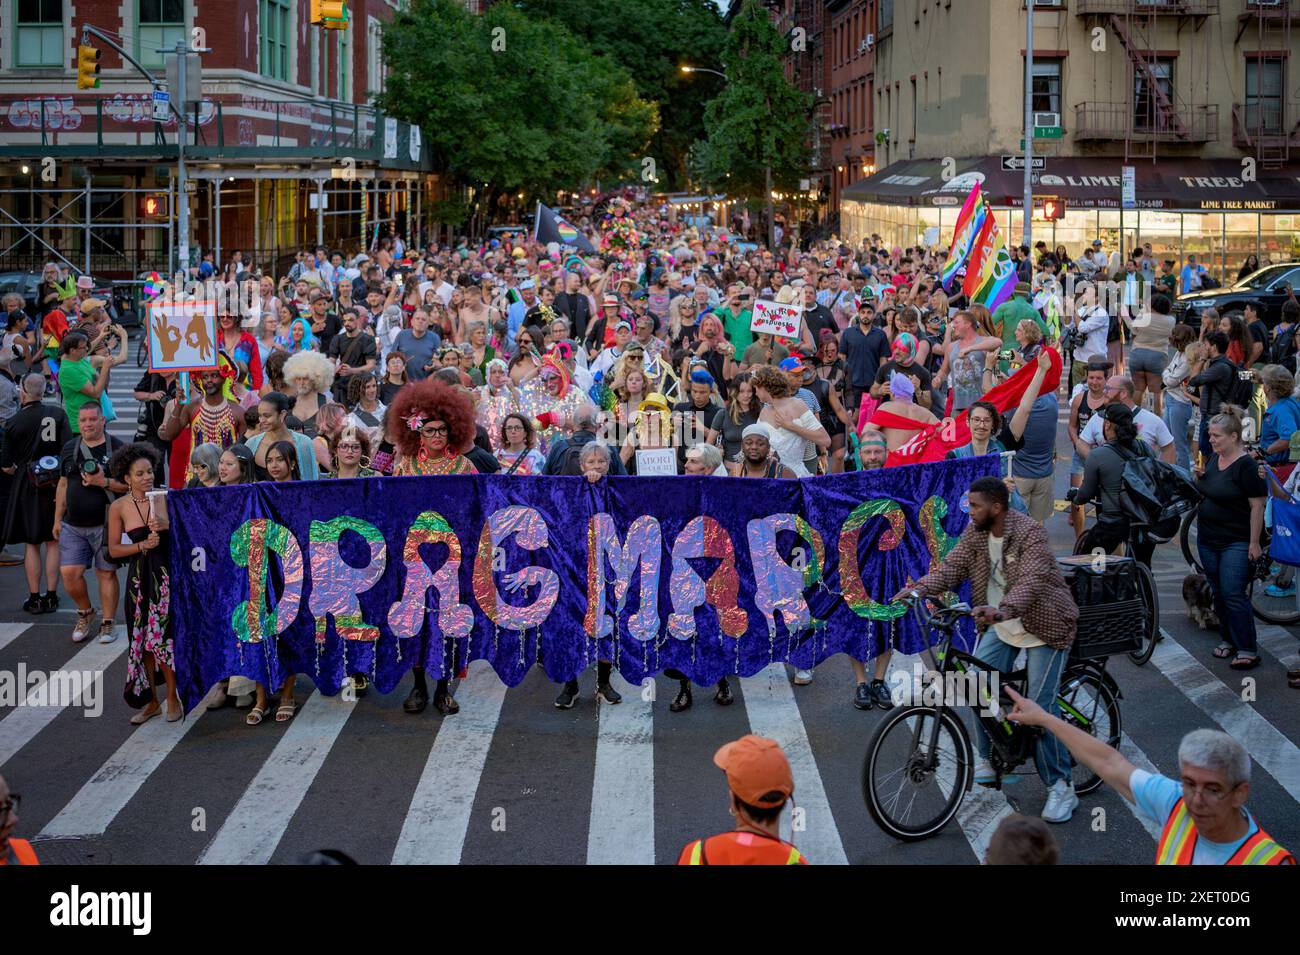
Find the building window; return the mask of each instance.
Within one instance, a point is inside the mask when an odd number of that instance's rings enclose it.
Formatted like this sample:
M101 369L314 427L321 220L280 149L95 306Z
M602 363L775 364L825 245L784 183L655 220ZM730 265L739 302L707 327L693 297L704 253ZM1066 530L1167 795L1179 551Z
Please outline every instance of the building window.
M163 66L166 58L157 50L174 48L178 41L184 41L186 33L184 19L183 0L139 0L136 51L137 58L146 66Z
M350 42L351 28L350 23L348 27L338 32L338 100L345 102L351 101L351 46Z
M382 93L383 73L382 50L382 26L372 19L368 33L368 48L367 53L369 93L373 96Z
M1036 59L1033 64L1032 73L1032 111L1037 112L1048 112L1060 114L1061 110L1061 95L1062 63L1061 59L1041 60Z
M290 80L289 69L289 42L290 36L289 9L289 0L260 0L259 17L261 43L260 48L260 70L262 74L271 78L286 81Z
M1165 131L1169 129L1169 117L1161 112L1155 92L1151 87L1145 73L1134 67L1134 129L1147 132ZM1172 102L1174 85L1174 60L1170 58L1156 58L1148 62L1150 69L1155 78L1156 86L1163 95L1166 101Z
M17 42L17 67L59 67L67 64L67 53L64 43L62 0L17 0L16 38Z
M1280 57L1252 58L1246 61L1245 84L1246 97L1245 101L1247 130L1270 135L1280 135L1284 129L1283 104L1282 98L1284 62Z

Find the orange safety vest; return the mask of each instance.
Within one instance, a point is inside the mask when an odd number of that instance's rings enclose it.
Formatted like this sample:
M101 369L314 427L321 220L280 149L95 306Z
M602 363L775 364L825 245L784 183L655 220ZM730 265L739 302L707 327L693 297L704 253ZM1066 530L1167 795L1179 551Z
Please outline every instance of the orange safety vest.
M1158 843L1155 862L1159 865L1192 865L1198 836L1192 817L1186 807L1184 798L1180 796L1165 825ZM1267 865L1296 864L1294 857L1278 844L1260 828L1245 841L1225 864L1230 865Z
M679 859L678 865L805 865L809 862L795 847L771 836L745 831L735 831L692 842L684 848Z
M9 841L10 852L5 856L0 856L0 865L14 864L19 865L40 865L35 852L27 840L12 838Z

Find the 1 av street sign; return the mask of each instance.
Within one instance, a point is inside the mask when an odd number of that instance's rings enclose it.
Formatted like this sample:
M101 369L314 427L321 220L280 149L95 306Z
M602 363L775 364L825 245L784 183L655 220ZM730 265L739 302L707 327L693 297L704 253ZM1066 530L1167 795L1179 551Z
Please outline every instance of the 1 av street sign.
M1023 171L1025 167L1025 160L1023 156L1013 155L1001 155L1001 169L1004 171ZM1046 170L1046 157L1042 156L1033 156L1031 160L1031 169L1041 171Z

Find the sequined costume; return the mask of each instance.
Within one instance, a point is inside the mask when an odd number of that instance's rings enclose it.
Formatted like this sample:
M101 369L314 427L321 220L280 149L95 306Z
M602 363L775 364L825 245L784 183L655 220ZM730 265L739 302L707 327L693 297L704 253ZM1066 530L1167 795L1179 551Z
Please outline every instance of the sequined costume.
M560 434L565 416L572 418L583 404L587 403L589 399L580 389L572 386L570 373L562 360L554 354L548 354L543 360L541 372L520 387L519 411L529 416L537 421L536 431L539 438L539 449L543 455L547 453L551 441ZM557 394L551 394L545 382L551 377L559 377L559 386Z
M490 387L485 385L478 390L478 400L476 404L476 421L486 430L493 452L499 450L501 441L501 429L506 416L519 410L519 402L516 393L507 388L497 393L493 393Z
M403 458L393 473L400 476L440 476L477 474L477 469L463 454L456 454L450 457L443 455L420 455L413 458Z

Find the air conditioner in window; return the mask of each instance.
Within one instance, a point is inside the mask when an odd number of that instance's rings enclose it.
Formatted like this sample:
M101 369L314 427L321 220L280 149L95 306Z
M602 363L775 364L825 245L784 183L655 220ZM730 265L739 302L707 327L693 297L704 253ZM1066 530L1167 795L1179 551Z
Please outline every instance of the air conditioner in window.
M1252 0L1247 4L1257 7L1281 7L1283 0Z
M863 40L863 48L868 52L874 49L875 41L874 33L868 33Z
M1059 7L1063 5L1063 0L1035 0L1034 6L1039 7Z
M1061 121L1060 114L1056 112L1035 112L1033 115L1033 124L1034 128L1056 127L1061 125Z

